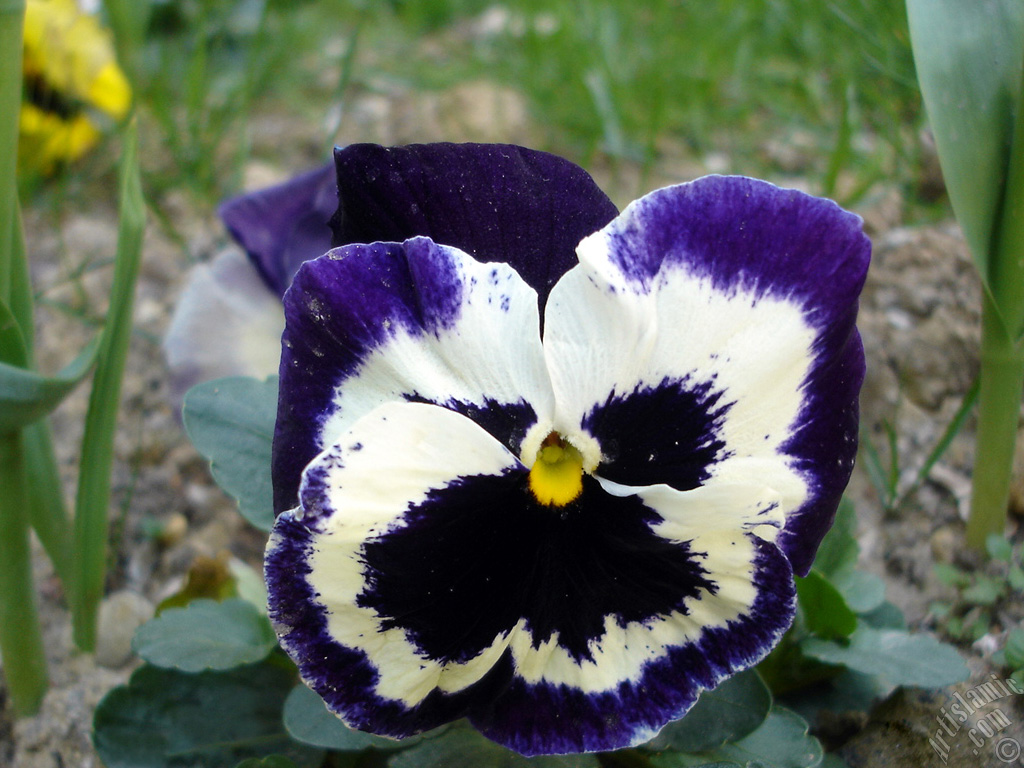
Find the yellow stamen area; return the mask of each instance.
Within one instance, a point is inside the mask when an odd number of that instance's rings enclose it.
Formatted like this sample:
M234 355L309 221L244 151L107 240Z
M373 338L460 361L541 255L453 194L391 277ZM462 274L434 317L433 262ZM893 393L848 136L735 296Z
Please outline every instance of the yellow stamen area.
M583 487L583 458L579 450L567 442L556 432L551 432L542 443L535 462L529 473L529 488L540 503L551 506L563 506L573 501L581 494Z

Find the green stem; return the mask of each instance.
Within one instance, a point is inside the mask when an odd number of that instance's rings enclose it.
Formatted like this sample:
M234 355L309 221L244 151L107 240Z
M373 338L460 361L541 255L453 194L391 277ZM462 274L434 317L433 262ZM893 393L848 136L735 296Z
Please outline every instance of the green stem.
M979 412L971 511L967 527L967 544L983 552L986 538L993 533L1003 535L1013 466L1019 411L1024 383L1024 348L1021 344L1021 335L1024 330L1024 73L1022 75L1004 190L992 240L989 267L988 291L983 291L983 304Z
M0 436L0 553L0 650L7 687L17 716L34 715L39 709L48 684L45 657L35 604L35 596L32 579L29 531L26 516L27 498L21 434L15 433Z
M30 494L28 509L30 522L52 563L68 595L74 591L73 585L71 523L67 514L61 479L53 448L49 419L43 418L24 429L26 469Z
M1002 535L1004 531L1022 391L1024 387L1024 357L1019 346L1012 341L992 300L985 292L983 302L981 359L978 425L970 518L967 525L967 541L969 546L983 552L987 535L994 533Z

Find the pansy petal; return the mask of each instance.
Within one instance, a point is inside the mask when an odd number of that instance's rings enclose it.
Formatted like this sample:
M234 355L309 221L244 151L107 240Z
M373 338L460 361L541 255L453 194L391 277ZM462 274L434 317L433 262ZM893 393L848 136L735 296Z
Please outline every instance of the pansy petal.
M662 486L633 490L588 477L581 501L560 511L530 501L523 465L483 430L456 413L430 405L390 403L361 418L338 444L317 457L305 474L300 507L279 516L268 548L266 566L272 615L284 646L297 662L304 678L349 725L400 738L465 714L489 737L524 754L609 750L638 744L684 713L704 689L762 659L793 620L794 594L790 564L770 540L782 515L760 487L748 486L727 494L710 488L684 493Z
M334 223L335 245L402 240L420 235L460 249L485 262L501 261L512 266L538 294L542 307L556 279L576 263L575 248L581 239L602 228L617 215L617 209L583 169L557 156L512 145L439 143L388 148L369 144L358 144L335 150L340 204Z
M561 652L552 653L552 642L533 647L527 635L520 635L512 647L519 655L515 661L531 672L516 675L489 707L475 710L468 719L486 736L524 755L614 750L638 745L652 739L667 723L684 715L694 705L701 691L712 688L731 674L754 665L768 654L791 624L795 611L795 591L790 563L777 547L750 534L737 537L738 553L752 560L734 559L735 575L720 582L722 598L708 592L686 606L686 613L678 611L643 624L621 625L610 619L604 635L595 642L595 663L576 667L578 675L565 674L574 667ZM607 678L597 670L618 670L618 677L601 688L578 683ZM551 673L531 674L533 669L551 669Z
M280 300L270 292L244 254L233 247L216 256L211 262L197 265L191 269L177 304L164 340L164 348L171 376L171 399L179 408L187 390L197 383L225 376L241 375L264 378L277 372L280 358L280 338L285 324Z
M304 173L284 183L229 199L220 206L219 213L226 227L238 243L246 250L267 286L279 296L283 295L296 271L303 262L324 254L331 248L331 233L329 222L337 207L337 188L333 164Z
M301 472L309 461L370 410L387 401L420 401L441 404L471 417L515 452L524 434L541 417L549 423L554 403L543 359L535 292L506 264L482 264L456 249L437 245L425 237L404 242L345 246L302 266L285 298L286 329L283 338L279 408L274 443L273 476L277 512L294 506Z
M546 312L545 349L556 395L556 426L572 443L601 445L601 476L626 485L665 483L680 490L717 482L730 482L754 470L781 495L787 523L778 541L798 573L805 573L829 525L852 468L856 447L857 397L864 370L863 351L853 323L871 249L857 218L828 201L747 178L712 177L657 191L632 204L607 228L580 243L580 266L567 274L552 292Z
M417 588L471 559L483 557L475 542L452 538L459 530L445 532L445 521L468 513L489 518L488 499L503 488L522 483L525 471L513 454L470 420L448 409L421 403L386 403L356 422L341 440L316 458L304 473L300 507L278 516L267 550L265 564L271 615L283 646L297 662L304 680L351 726L394 737L407 736L463 716L474 697L488 698L494 676L508 678L508 664L499 664L508 643L500 631L479 634L475 613L451 614L450 589L485 591L487 585L477 585L473 571L460 574L461 583L443 584L436 595ZM402 559L388 559L389 550L380 544L422 524L423 518L434 520L439 537L403 538ZM501 615L507 606L479 604L473 608ZM450 504L452 492L465 500L462 508ZM454 551L459 557L454 564L449 556Z

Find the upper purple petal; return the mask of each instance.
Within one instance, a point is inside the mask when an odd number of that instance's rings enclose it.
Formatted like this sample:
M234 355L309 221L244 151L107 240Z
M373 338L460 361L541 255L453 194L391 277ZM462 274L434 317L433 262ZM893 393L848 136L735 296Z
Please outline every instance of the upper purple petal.
M584 237L602 228L618 214L615 206L583 169L557 156L512 145L439 143L388 148L370 144L358 144L335 150L340 205L333 223L335 245L384 241L400 242L415 236L429 236L434 242L459 248L482 261L509 263L538 294L542 308L552 285L576 263L575 248Z
M331 246L331 231L328 223L337 207L337 190L333 165L329 164L318 169L304 173L284 183L227 200L220 207L219 214L230 233L246 251L265 283L277 296L282 296L300 265L327 252Z

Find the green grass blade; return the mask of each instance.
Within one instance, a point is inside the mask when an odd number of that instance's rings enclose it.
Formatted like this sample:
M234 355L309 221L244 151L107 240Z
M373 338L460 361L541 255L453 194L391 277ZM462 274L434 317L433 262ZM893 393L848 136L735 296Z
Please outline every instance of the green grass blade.
M1024 49L1024 3L1014 0L907 0L911 40L918 77L950 200L985 285L989 287L993 275L990 259L995 224L1001 204L1013 123L1013 110L1018 95Z
M20 330L25 351L26 363L30 367L34 365L34 303L20 210L17 198L15 198L12 225L12 246L10 262L10 310Z
M927 479L932 469L946 451L953 440L961 431L969 415L977 402L980 388L980 377L976 377L953 417L919 469L912 484L901 494L896 506L915 492Z
M860 438L861 453L860 457L867 472L869 479L877 494L884 509L889 510L892 502L891 491L887 477L887 473L883 466L881 457L866 429L862 428Z
M122 378L131 334L135 286L139 269L145 220L145 209L139 173L136 124L133 119L125 129L120 178L119 236L110 304L103 333L97 367L93 380L82 445L81 466L76 498L74 528L74 565L72 610L75 642L81 649L91 651L95 648L96 614L104 586L113 439L120 399Z
M113 31L118 60L128 77L134 88L137 87L140 65L140 57L146 29L151 10L151 0L104 0L103 6Z
M26 518L27 494L21 433L0 434L0 556L0 654L3 658L3 673L16 715L23 716L35 714L39 709L48 684L45 657L37 615L32 573L28 522Z
M10 305L12 265L14 245L14 223L16 212L16 166L19 118L21 101L22 75L22 41L25 0L0 0L0 302Z

